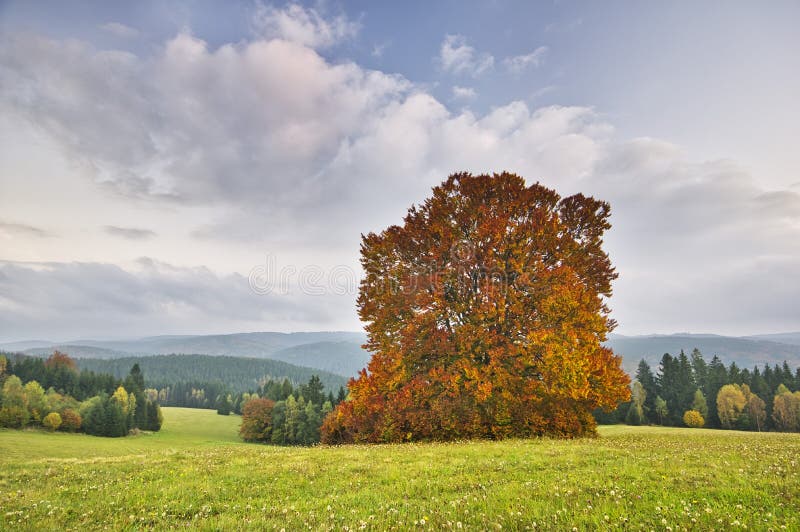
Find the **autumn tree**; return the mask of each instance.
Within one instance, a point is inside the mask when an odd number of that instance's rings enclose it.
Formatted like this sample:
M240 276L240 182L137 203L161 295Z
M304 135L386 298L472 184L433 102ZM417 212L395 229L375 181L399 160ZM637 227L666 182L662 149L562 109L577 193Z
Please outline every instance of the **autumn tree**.
M630 425L642 425L645 421L643 406L645 403L647 394L642 384L638 380L633 383L631 395L631 403L630 408L626 416L626 423Z
M349 383L349 399L339 404L323 423L324 442L367 442L550 435L566 437L595 434L595 422L590 412L597 407L611 409L629 397L629 380L613 351L600 345L615 326L606 303L616 274L602 245L610 213L608 204L580 194L564 198L538 183L527 187L523 178L509 173L475 176L465 173L451 175L422 205L410 208L403 224L362 237L361 260L365 275L359 287L358 310L369 338L364 347L374 354L367 369Z
M42 421L42 425L50 431L54 431L58 429L62 424L62 419L60 415L56 412L52 412L47 414Z
M242 422L240 428L240 435L245 441L256 442L264 442L271 441L271 433L272 413L275 402L269 399L263 398L253 398L244 405L243 410Z
M36 381L31 381L25 384L24 389L25 399L31 419L35 422L41 422L46 413L46 403L45 392L41 385Z
M82 425L82 420L80 414L74 410L70 408L66 408L61 414L62 422L60 429L69 432L74 432L80 429Z
M760 432L765 428L767 418L765 401L755 394L751 393L746 399L745 410L749 420L751 427Z
M47 369L53 370L63 368L70 371L77 371L77 365L74 359L73 359L68 355L57 350L55 350L51 356L46 360L44 364Z
M777 429L783 431L795 431L800 430L800 392L791 393L785 385L781 384L778 388L774 397L773 418Z
M693 428L699 428L703 427L705 422L704 418L700 412L696 410L687 410L684 414L682 419L684 424L688 427Z
M746 404L746 399L739 385L735 384L727 384L722 386L717 396L716 404L717 406L717 411L722 427L727 429L734 428Z

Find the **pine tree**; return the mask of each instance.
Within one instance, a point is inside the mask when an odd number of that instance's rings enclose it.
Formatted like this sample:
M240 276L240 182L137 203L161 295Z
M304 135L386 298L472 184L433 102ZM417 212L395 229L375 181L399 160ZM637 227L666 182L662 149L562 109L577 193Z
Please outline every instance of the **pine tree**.
M693 376L696 387L703 391L706 388L708 379L708 366L703 357L702 353L696 348L692 350L691 359L691 363ZM704 419L707 414L703 414Z
M313 375L305 386L303 386L301 392L308 402L321 405L324 400L324 396L323 392L324 386L317 375Z
M648 363L643 358L639 363L635 377L638 382L643 386L645 394L645 400L642 406L644 416L647 421L656 422L655 407L655 399L658 394L658 390L655 377Z
M278 401L273 408L272 413L272 428L271 441L273 444L284 445L288 443L287 439L286 422L286 405L285 401Z
M728 373L724 365L716 354L709 363L707 386L703 391L708 401L708 416L706 419L706 426L711 427L720 427L720 419L718 415L716 399L721 388L728 383Z
M220 415L226 416L230 415L232 408L231 400L229 394L223 393L217 397L216 405L217 409L217 414Z

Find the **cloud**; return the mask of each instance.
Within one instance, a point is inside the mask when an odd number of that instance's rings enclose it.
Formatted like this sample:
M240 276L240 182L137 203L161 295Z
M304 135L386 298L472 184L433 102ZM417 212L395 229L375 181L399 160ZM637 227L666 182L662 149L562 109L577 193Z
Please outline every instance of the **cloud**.
M383 43L374 45L370 54L372 57L379 58L383 57L384 51L390 46L390 42L385 42Z
M438 59L443 71L457 75L468 75L474 77L479 76L494 67L494 57L486 53L479 54L473 47L468 45L465 37L461 35L453 35L447 34L441 46Z
M105 232L110 235L132 240L144 240L152 238L156 236L155 232L151 230L138 228L130 228L114 226L109 225L104 227Z
M566 33L571 32L579 28L583 23L583 19L579 18L575 18L575 19L554 23L547 24L545 27L545 32L550 33Z
M25 224L9 222L7 222L0 220L0 236L4 236L8 237L15 236L42 238L53 236L49 232L37 227Z
M357 35L360 29L360 23L348 19L343 13L327 19L317 9L307 8L295 3L291 3L282 8L277 8L272 5L259 3L253 20L253 24L259 36L269 39L278 38L314 48L325 48L333 46L345 40L353 38Z
M453 86L452 89L452 95L453 99L460 100L472 100L476 98L477 94L474 88L469 87Z
M136 29L118 22L109 22L99 26L99 28L117 37L128 39L137 37L140 32Z
M334 311L325 296L304 296L312 301L290 295L258 295L250 288L247 278L238 274L218 275L203 267L194 268L180 267L144 258L127 270L116 265L100 263L27 263L0 261L0 329L4 337L12 332L18 338L41 335L51 338L72 338L98 335L127 337L178 331L187 333L212 330L220 332L235 330L296 330L335 322Z
M383 107L409 91L411 84L400 77L363 69L351 63L329 64L312 49L285 40L257 41L210 51L205 42L186 34L178 34L152 58L141 58L125 52L93 50L88 44L71 41L66 43L28 36L15 38L0 50L0 97L6 108L52 136L72 156L93 173L95 181L124 196L192 204L249 202L263 208L288 209L299 201L313 201L326 182L314 182L341 147L343 140L368 128Z
M548 46L540 46L533 51L527 54L510 57L504 59L503 64L509 72L516 74L519 74L530 67L538 67L543 63L544 59L548 52Z
M7 38L0 50L0 117L12 112L52 138L100 186L143 203L183 210L212 204L218 211L193 233L226 249L241 242L282 253L304 248L309 255L326 255L346 263L355 262L360 234L399 222L410 204L424 199L432 187L454 171L486 172L508 170L555 188L564 195L582 191L610 201L614 218L606 243L620 274L611 303L623 333L698 330L697 322L721 332L758 333L756 327L796 329L796 266L800 260L800 197L797 189L769 190L733 160L692 161L679 146L654 138L621 139L605 116L591 108L576 106L533 107L516 100L480 113L451 110L423 88L403 78L346 62L332 64L308 46L277 37L211 48L201 40L182 32L147 57L95 48L84 43L20 36ZM95 300L91 279L96 270L113 279L129 279L119 290L136 290L144 275L146 290L171 292L171 268L163 265L133 273L116 266L76 266L66 263L32 267L15 264L2 271L17 282L13 301L1 289L2 304L30 317L46 299L25 295L69 274L86 277L64 298ZM323 299L276 301L276 307L311 323L334 323L339 315L354 316L352 300L340 303ZM473 73L482 56L456 36L448 47L449 72ZM239 330L281 319L258 300L254 307L266 316L263 323L248 311L218 322ZM222 277L200 270L176 269L174 275L191 285L228 286ZM96 319L122 323L137 311L153 315L143 301L132 300L132 311L112 310ZM250 299L228 299L212 288L204 304L251 305ZM215 323L216 311L203 310L201 323ZM59 294L69 283L61 281L51 289Z

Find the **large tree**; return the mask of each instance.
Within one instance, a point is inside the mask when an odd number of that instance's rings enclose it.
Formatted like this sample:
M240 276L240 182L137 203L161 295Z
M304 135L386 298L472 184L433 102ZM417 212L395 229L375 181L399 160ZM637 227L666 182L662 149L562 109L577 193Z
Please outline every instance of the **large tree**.
M629 380L613 351L600 345L615 325L606 305L616 273L602 245L610 213L608 204L580 194L564 198L538 183L527 187L523 178L509 173L475 176L463 173L450 176L422 205L410 208L402 226L392 226L380 233L362 236L361 261L365 274L360 286L358 310L369 337L365 347L374 353L367 370L349 383L350 396L326 418L322 438L328 442L366 442L475 437L492 438L548 434L568 437L595 433L595 421L589 412L598 407L610 409L629 397Z

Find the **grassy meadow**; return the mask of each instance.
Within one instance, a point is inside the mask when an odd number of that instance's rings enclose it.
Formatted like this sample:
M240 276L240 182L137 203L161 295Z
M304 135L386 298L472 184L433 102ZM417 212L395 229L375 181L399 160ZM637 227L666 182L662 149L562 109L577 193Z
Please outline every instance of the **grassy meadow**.
M800 529L800 434L757 433L625 426L603 427L599 439L566 441L544 439L440 444L286 448L241 443L237 438L238 417L220 417L213 411L166 408L163 431L118 439L34 431L0 430L0 529L115 529L196 527L206 529L381 529L418 527L484 529L683 529Z

